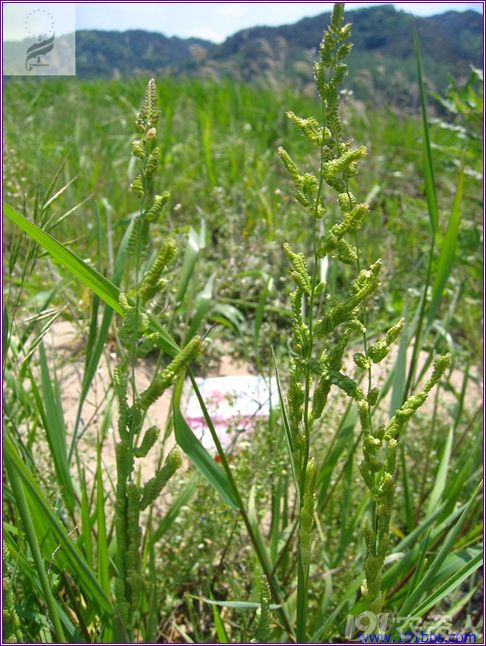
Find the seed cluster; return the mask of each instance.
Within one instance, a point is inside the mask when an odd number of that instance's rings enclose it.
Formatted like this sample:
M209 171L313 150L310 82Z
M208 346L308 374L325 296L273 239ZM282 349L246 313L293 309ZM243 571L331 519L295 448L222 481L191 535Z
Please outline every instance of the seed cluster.
M119 298L123 319L118 334L119 341L126 350L120 365L114 370L114 388L118 403L118 442L116 446L117 478L115 512L117 576L115 580L115 593L119 623L127 638L133 637L133 631L138 622L144 577L141 571L142 534L140 524L140 513L155 502L169 480L181 464L181 456L177 446L169 453L163 466L144 484L138 483L134 477L135 459L146 457L161 433L157 426L151 426L142 434L145 413L164 393L202 350L202 340L196 336L181 349L167 366L154 376L148 387L140 394L132 392L132 405L129 404L129 367L137 357L143 357L159 345L159 334L150 331L150 320L145 308L168 284L163 274L177 253L175 240L167 239L137 286L134 299L122 292ZM160 115L157 105L157 91L155 82L150 80L137 121L141 137L132 142L132 154L141 160L141 169L129 188L141 201L140 213L134 223L130 246L138 258L149 242L149 227L158 220L170 196L168 192L153 195L154 176L160 160L160 151L156 144L156 126Z
M371 496L372 522L363 528L367 552L364 566L365 578L362 589L369 610L379 612L382 603L380 590L382 571L390 540L389 527L395 487L396 453L399 437L413 413L422 405L431 389L440 379L450 362L450 355L437 357L432 375L420 392L407 400L386 425L375 429L372 423L372 413L380 391L371 385L371 366L385 359L404 326L403 318L390 328L383 339L369 345L366 341L365 319L362 314L367 300L379 289L382 261L378 260L366 269L360 268L357 232L362 228L369 211L368 204L359 202L350 189L350 181L357 174L359 162L368 154L365 146L353 147L352 142L344 140L339 108L339 88L346 75L345 59L352 47L348 40L352 25L343 25L343 3L335 4L330 25L323 38L314 75L323 110L322 125L314 117L302 118L289 111L288 118L319 151L320 167L318 175L301 171L286 150L279 148L278 153L294 184L294 198L307 211L313 225L314 261L310 271L304 254L295 252L287 242L283 247L292 267L289 274L296 288L290 295L292 316L293 346L287 399L291 454L300 501L299 553L303 570L302 583L306 588L309 569L315 475L314 459L310 457L313 426L322 415L332 387L337 387L357 403L363 434L363 459L360 469ZM346 297L340 299L326 292L326 284L318 277L318 262L324 258L356 267L358 272ZM365 351L353 356L357 369L370 371L368 392L363 392L356 380L343 372L343 359L353 331L363 334ZM335 194L336 207L343 214L340 220L330 225L327 232L318 235L316 222L329 212L324 199L325 191Z

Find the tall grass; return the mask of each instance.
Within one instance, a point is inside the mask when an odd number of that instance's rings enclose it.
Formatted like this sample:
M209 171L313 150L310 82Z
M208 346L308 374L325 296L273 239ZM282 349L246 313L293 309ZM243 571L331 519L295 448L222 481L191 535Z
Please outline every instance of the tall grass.
M421 118L405 120L390 113L354 113L350 105L340 105L339 85L343 81L351 27L343 25L343 5L336 5L316 65L318 100L228 84L166 83L145 89L141 81L107 84L50 80L37 84L12 82L6 89L6 141L16 148L6 176L7 288L4 311L5 435L4 639L37 642L343 642L365 632L424 630L479 633L481 426L475 333L462 308L478 318L476 221L479 213L471 147L455 166L447 162L452 130L431 128L418 43L417 56ZM268 376L275 373L279 387L268 418L232 452L225 452L195 380L228 346ZM60 318L76 321L82 341L78 398L73 421L69 421L62 376L68 357L52 352L48 337ZM216 460L201 444L184 419L183 383L191 381L216 447ZM171 415L159 432L145 417L164 389L171 393ZM94 385L104 364L109 368L93 421L89 412ZM151 450L155 473L146 481L136 464ZM151 372L150 384L143 391L137 377L141 363ZM115 426L116 475L107 466ZM28 114L31 127L18 137L20 119ZM128 156L129 144L137 114L139 132ZM294 185L294 196L287 197L285 167ZM179 465L174 439L187 460ZM369 150L348 141L348 131ZM64 144L58 136L62 108Z

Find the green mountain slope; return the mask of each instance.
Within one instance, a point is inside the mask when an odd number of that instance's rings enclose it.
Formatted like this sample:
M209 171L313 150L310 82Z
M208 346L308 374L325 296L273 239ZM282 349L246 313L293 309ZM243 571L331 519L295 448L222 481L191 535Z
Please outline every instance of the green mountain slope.
M353 25L353 50L349 62L353 89L359 98L379 101L388 100L394 104L408 104L414 99L416 70L413 42L413 26L415 21L421 42L427 80L433 89L443 90L447 84L449 75L459 78L467 77L470 65L480 66L482 58L482 16L474 11L458 12L451 11L441 15L415 19L409 14L396 10L391 4L348 11L347 18ZM271 83L286 81L302 82L311 80L313 62L323 31L329 20L328 13L280 27L257 27L239 32L229 38L222 44L209 50L204 65L199 65L200 72L210 75L228 74L247 80L264 80Z
M108 31L84 30L76 32L76 52L77 74L82 77L107 77L130 76L140 74L148 74L159 75L167 72L169 68L185 61L192 60L198 49L206 49L210 47L210 43L196 38L184 39L176 37L167 37L162 34L137 30L122 32Z

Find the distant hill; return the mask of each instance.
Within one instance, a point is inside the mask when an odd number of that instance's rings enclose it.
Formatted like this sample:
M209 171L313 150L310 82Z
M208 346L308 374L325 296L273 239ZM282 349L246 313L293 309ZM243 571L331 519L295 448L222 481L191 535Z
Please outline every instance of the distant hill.
M312 67L323 32L329 22L330 13L324 13L317 16L303 19L294 24L277 27L256 27L239 31L218 45L197 38L183 39L139 30L122 32L85 30L76 33L77 74L84 78L116 78L136 75L177 76L185 75L217 79L225 77L273 86L288 84L304 89L312 85ZM421 43L426 79L432 90L444 91L450 76L460 79L468 76L470 64L480 68L482 61L483 18L479 13L471 11L460 12L452 11L426 18L416 18L389 5L346 11L345 19L353 24L352 37L354 47L349 60L350 80L348 85L358 98L373 103L387 102L400 106L410 105L416 98L416 72L413 42L413 24L415 20Z
M416 92L416 67L413 40L414 20L419 34L426 76L430 86L437 90L444 90L451 75L456 78L467 78L471 64L480 68L482 61L482 44L483 26L482 15L472 11L460 12L450 11L444 14L425 18L416 18L389 5L347 11L344 19L352 23L352 40L354 47L349 59L350 75L350 86L358 97L370 101L388 100L394 104L409 104ZM248 81L261 79L268 83L293 82L307 83L312 80L312 67L323 32L329 22L330 14L326 13L314 17L304 19L294 24L277 27L257 27L241 31L228 38L225 42L208 50L206 62L186 65L188 70L209 76L231 75Z
M162 34L137 30L123 32L109 31L84 30L76 32L76 56L77 74L81 77L123 77L144 74L160 75L165 73L173 67L185 62L197 60L197 51L206 50L211 46L210 42L195 38L184 39L177 37L167 37Z

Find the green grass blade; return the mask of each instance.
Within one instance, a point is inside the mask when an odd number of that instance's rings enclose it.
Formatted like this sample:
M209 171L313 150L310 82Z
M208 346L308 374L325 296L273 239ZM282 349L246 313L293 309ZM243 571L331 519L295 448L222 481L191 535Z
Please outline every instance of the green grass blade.
M58 190L43 204L42 209L43 212L46 212L52 204L56 202L66 191L79 177L72 178ZM52 220L52 216L45 222L46 229L54 228L50 220Z
M416 587L407 597L398 615L402 617L409 616L417 603L423 595L427 592L433 578L449 554L465 523L471 509L476 502L476 496L480 490L481 484L476 489L457 522L448 533L435 558L424 574L424 576Z
M289 460L291 467L293 479L297 494L298 500L300 500L300 488L297 476L293 454L293 444L292 435L290 429L283 391L275 355L272 346L272 354L277 383L277 387L285 437Z
M223 469L217 464L191 430L184 418L180 410L180 404L184 382L184 375L182 375L175 387L174 393L173 406L175 437L178 444L194 465L221 496L225 502L235 509L239 506L230 483Z
M54 174L46 191L42 199L42 210L44 210L51 196L55 186L65 167L69 156L69 151L63 158L59 166Z
M421 579L423 575L424 570L427 564L427 556L430 539L430 531L421 546L418 562L416 566L414 576L409 588L412 591L416 587L418 583Z
M4 202L4 212L16 225L49 253L54 260L66 268L86 286L97 295L115 312L122 314L122 310L118 302L120 290L116 286L47 233L10 206ZM149 315L151 330L158 332L163 349L168 355L173 357L179 350L178 346L153 315Z
M465 509L466 505L461 506L448 515L436 528L430 530L430 537L419 542L417 540L432 523L441 516L447 505L444 502L432 515L428 517L396 546L394 550L397 553L404 553L403 557L386 570L383 576L383 589L388 589L394 586L396 582L407 576L407 574L414 566L414 564L419 562L423 549L427 542L431 544L435 544L449 528L453 526L461 516Z
M26 537L30 548L42 589L52 623L55 638L57 642L65 643L65 639L55 601L48 579L40 549L26 497L22 481L15 466L12 456L7 447L9 440L6 440L6 445L4 455L4 461L8 474L12 490L23 525Z
M112 614L112 608L109 600L99 585L92 571L69 536L66 530L55 515L40 489L35 479L21 460L16 448L11 439L7 437L4 443L4 456L10 461L11 469L14 469L22 481L30 498L38 516L49 529L55 543L63 548L58 553L69 565L72 574L86 595L90 597L97 608L103 613Z
M216 322L223 326L234 330L239 333L241 333L242 326L245 322L245 318L238 308L228 304L215 302L211 309L209 317L212 322Z
M261 530L256 507L255 495L256 493L255 487L253 484L250 491L248 506L248 518L250 522L261 552L265 561L266 566L269 571L273 571L273 565Z
M432 158L428 120L427 115L425 89L423 79L422 64L420 50L420 45L416 29L414 29L414 39L419 90L422 116L423 130L424 173L425 187L425 191L430 222L432 231L434 235L437 233L439 221L435 179Z
M478 553L453 574L449 577L417 606L410 613L410 617L423 617L432 608L436 606L446 597L452 593L460 586L462 582L472 575L483 564L483 558L480 550ZM405 624L404 629L409 624Z
M443 450L439 465L434 480L434 485L428 501L426 514L430 514L437 506L441 500L443 494L446 487L448 473L451 455L453 440L454 428L451 426Z
M46 423L45 430L48 443L54 463L56 473L66 507L72 512L75 506L75 494L67 460L66 439L66 429L61 402L59 398L57 378L55 374L51 377L47 363L47 359L43 342L39 346L42 393L43 393L45 418Z
M213 295L214 274L210 276L210 277L205 286L196 299L196 308L194 313L191 317L191 324L184 341L184 345L195 336L204 318L210 309L214 302Z
M221 616L218 606L215 604L211 604L211 608L212 610L215 627L216 634L218 639L218 643L231 643L227 633L223 622Z
M121 314L122 310L118 302L118 290L114 285L63 245L35 224L26 218L5 202L3 206L5 215L32 239L47 251L55 261L66 268L105 302L114 310Z
M429 309L427 321L427 329L431 325L438 311L442 296L451 272L455 255L461 216L464 180L464 164L462 164L458 178L456 192L446 234L441 249L439 257L437 271L432 290L432 301Z
M416 29L414 35L420 96L422 112L423 132L424 164L425 191L432 232L432 237L428 255L427 272L419 309L417 328L413 327L415 336L412 355L404 390L402 403L409 395L413 387L418 358L423 339L422 335L429 287L431 282L432 268L437 234L439 223L436 191L431 152L429 129L426 109L425 90L423 82L419 43Z
M104 488L102 475L101 450L101 444L98 440L97 445L96 487L96 517L97 539L97 566L98 578L101 588L108 597L110 593L109 564L108 547L106 529L105 500Z
M272 562L274 563L278 555L278 550L281 533L282 518L281 517L281 502L286 494L287 483L286 479L279 478L274 492L272 492L271 503L271 514L270 537L270 553Z
M79 467L79 471L81 495L81 538L84 549L85 557L90 568L93 568L94 564L93 555L92 526L90 515L90 505L88 493L88 488L84 468Z
M182 268L180 272L180 281L176 297L177 303L182 303L185 295L198 258L202 250L205 246L205 226L204 221L201 224L201 228L199 234L191 227L189 231L184 259Z
M5 365L6 357L9 347L10 338L9 323L9 319L7 307L4 302L3 313L3 320L2 324L3 326L2 330L3 334L2 342L3 356L3 365Z
M322 512L331 491L332 481L336 480L334 473L336 467L342 455L347 448L356 448L356 443L353 444L354 436L354 430L357 419L357 409L351 401L344 412L334 435L330 442L325 455L320 466L317 477L317 511Z
M180 493L171 505L160 522L156 530L151 533L150 538L150 545L157 543L160 539L169 529L171 527L178 516L181 509L189 503L196 490L195 483L190 482Z
M406 457L406 451L404 442L399 443L399 456L403 490L403 497L405 516L408 531L412 531L414 526L413 509L413 503L410 484L409 473Z

